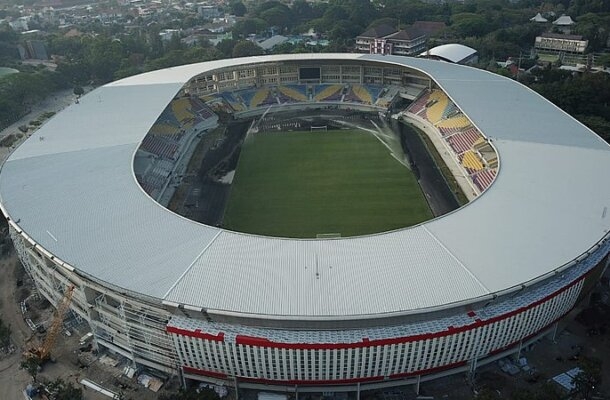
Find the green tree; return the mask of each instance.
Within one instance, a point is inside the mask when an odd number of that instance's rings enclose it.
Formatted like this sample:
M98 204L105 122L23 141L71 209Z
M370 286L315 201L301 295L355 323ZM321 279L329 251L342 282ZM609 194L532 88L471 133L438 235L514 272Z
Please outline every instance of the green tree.
M106 36L100 36L93 39L91 43L87 46L85 53L85 62L89 65L93 79L103 83L113 80L114 74L120 67L122 58L124 54L121 45L119 41L113 40Z
M234 37L243 37L247 36L251 34L255 34L264 31L267 27L267 22L259 18L247 18L237 22L233 27L232 30Z
M349 21L349 13L347 9L341 6L337 5L332 5L327 8L322 18L324 25L324 31L330 30L333 26L333 24L339 21Z
M29 373L32 378L34 382L37 382L37 376L41 369L41 364L39 360L37 358L33 357L29 357L24 360L20 363L20 368L23 369Z
M263 54L263 50L257 45L251 41L247 40L240 41L234 46L232 54L233 57L242 57L259 55Z
M371 21L379 17L379 12L369 0L365 2L352 2L349 5L349 20L351 23L360 27L364 27L368 25Z
M263 20L270 26L274 26L283 29L289 26L293 21L293 17L290 9L284 5L274 7L266 10L259 14L259 17Z
M567 3L571 6L568 10L568 14L575 15L581 15L589 13L594 13L598 14L610 12L610 4L608 1L592 0L574 0Z
M518 389L513 392L510 396L510 400L561 400L565 398L565 394L561 392L558 386L552 383L548 382L543 382L543 383L531 389Z
M0 60L14 60L18 59L19 55L17 49L18 36L6 22L0 23Z
M600 51L605 48L610 32L610 16L606 15L601 15L594 13L588 13L579 17L574 32L581 35L589 41L588 48L587 50L595 52Z
M90 80L91 75L91 71L89 65L83 60L76 60L73 62L60 62L57 67L56 72L60 74L67 82L77 84L84 84Z
M578 395L583 399L588 400L592 398L596 389L601 384L602 378L601 372L602 370L601 366L602 364L600 359L583 357L578 364L581 370L581 372L573 378L573 383L575 386L573 393Z
M213 60L221 57L223 55L216 48L212 47L208 48L204 48L200 46L195 46L190 48L182 50L174 50L167 53L162 57L151 60L147 62L144 69L147 70L153 70L191 63Z
M82 400L83 396L82 389L74 386L71 382L66 382L59 378L47 384L47 389L50 393L50 398L53 400Z
M86 45L87 42L79 37L67 37L57 34L48 36L47 41L50 54L57 54L63 56L68 62L72 62L83 59Z
M84 94L84 90L82 86L78 86L78 85L74 87L73 92L75 95L79 97L83 95Z
M367 30L382 25L387 25L396 28L399 26L399 20L395 18L389 17L384 17L382 18L376 19L369 23L369 24L366 28Z
M0 318L0 347L5 347L6 345L7 347L10 342L11 330L11 326L6 324Z
M586 115L578 114L573 116L599 135L601 137L608 142L610 142L610 121L602 117L593 115Z
M258 4L254 11L254 15L259 15L263 12L272 8L279 7L288 7L281 2L276 0L269 0L267 1L263 1Z
M356 36L361 33L361 27L351 24L347 21L343 20L340 20L335 23L333 28L328 32L328 38L334 41L338 41L350 39Z
M307 21L317 18L322 15L316 11L321 10L315 8L308 2L304 0L295 0L292 5L291 9L294 16L297 21L301 23Z
M610 53L606 53L608 54L604 54L597 59L596 62L597 64L602 66L605 68L606 68L610 67Z
M452 28L460 37L481 36L493 30L491 23L484 15L473 13L460 13L452 15Z
M238 41L233 39L224 39L216 45L216 48L221 52L224 57L228 58L232 56L233 50Z
M215 391L209 388L198 388L192 387L186 390L181 390L177 393L159 395L159 400L219 400L219 398Z
M229 3L229 7L228 9L230 14L240 17L244 16L247 12L247 8L246 7L242 1L232 1Z

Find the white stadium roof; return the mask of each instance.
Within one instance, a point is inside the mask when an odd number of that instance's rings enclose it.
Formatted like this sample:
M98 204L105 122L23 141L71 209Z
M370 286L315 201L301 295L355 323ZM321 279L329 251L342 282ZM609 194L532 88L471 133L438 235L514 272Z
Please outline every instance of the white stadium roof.
M453 44L446 44L440 45L426 51L420 54L420 56L433 56L441 58L454 63L459 63L465 59L475 54L476 50L464 45L452 43Z
M606 185L610 162L610 148L598 136L534 92L512 80L477 69L433 60L400 57L350 54L317 54L255 57L208 62L146 73L100 87L49 121L9 157L0 174L0 192L3 210L30 239L81 273L109 285L174 303L206 308L211 313L303 319L348 318L406 313L464 302L516 287L538 278L579 257L607 234L610 224L606 209L610 202L610 185ZM499 152L500 166L496 181L481 196L459 210L415 227L375 235L329 240L297 240L241 234L203 225L172 213L146 195L135 179L132 160L140 142L168 103L191 77L208 70L247 63L302 60L360 60L408 66L430 76L490 140Z

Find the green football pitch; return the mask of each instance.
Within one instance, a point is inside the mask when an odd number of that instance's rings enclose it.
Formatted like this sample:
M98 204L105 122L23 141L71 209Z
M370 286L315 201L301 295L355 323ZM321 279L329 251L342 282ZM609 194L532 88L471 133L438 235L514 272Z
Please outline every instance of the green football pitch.
M416 224L432 217L431 212L412 172L391 156L389 150L371 134L357 130L339 130L341 131L263 133L248 137L244 143L241 152L223 220L223 226L228 229L242 232L281 237L314 238L320 234L338 233L342 236L353 236L386 231Z

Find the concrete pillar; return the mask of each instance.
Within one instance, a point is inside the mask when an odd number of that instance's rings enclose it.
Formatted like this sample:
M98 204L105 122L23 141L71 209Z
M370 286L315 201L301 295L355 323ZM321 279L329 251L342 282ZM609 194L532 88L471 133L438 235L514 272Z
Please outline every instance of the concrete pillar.
M558 322L555 322L553 329L552 337L552 341L555 343L556 342L556 338L558 330Z

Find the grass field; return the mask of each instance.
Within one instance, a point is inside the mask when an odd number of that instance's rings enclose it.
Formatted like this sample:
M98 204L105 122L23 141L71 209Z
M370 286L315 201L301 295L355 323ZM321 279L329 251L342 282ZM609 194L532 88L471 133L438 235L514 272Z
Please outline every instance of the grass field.
M353 236L385 231L416 224L429 219L432 215L414 176L406 167L390 156L389 152L372 134L357 130L317 132L264 133L249 137L243 145L222 225L230 230L274 236L308 238L315 238L317 234L330 233L339 233L343 236Z

